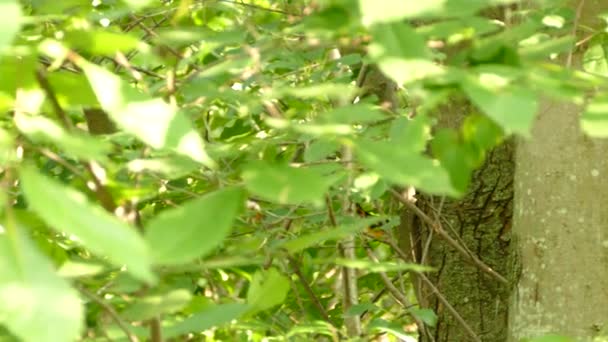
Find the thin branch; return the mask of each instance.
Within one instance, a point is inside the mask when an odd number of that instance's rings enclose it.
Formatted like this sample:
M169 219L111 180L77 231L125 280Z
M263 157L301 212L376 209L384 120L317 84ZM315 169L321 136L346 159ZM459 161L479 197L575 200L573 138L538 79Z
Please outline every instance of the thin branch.
M321 303L317 295L316 295L305 277L302 272L298 262L294 257L288 256L289 263L293 271L296 275L310 298L317 309L325 321L332 323L327 312Z
M82 286L76 284L76 286L80 292L103 308L125 334L130 342L139 342L137 336L131 332L128 325L120 316L114 309L112 306L105 302L102 298L91 292Z
M161 320L160 316L156 316L148 322L150 326L150 341L153 342L163 342L162 329Z
M46 72L40 67L36 72L36 78L40 86L46 95L50 102L58 118L66 129L72 130L73 125L67 114L60 105L58 100L46 76Z
M445 231L441 225L441 223L433 220L414 204L406 199L394 189L390 189L391 194L398 200L411 210L436 233L461 254L467 258L465 259L477 267L483 272L489 275L504 284L508 284L508 281L501 275L495 271L476 256L474 254L470 253L464 248Z
M467 333L472 337L475 342L481 342L481 340L468 324L462 317L458 312L449 302L426 276L422 273L416 273L417 277L423 281L433 292L437 296L438 300L442 303L460 324ZM399 256L403 260L407 262L411 262L409 258L399 247L395 242L389 239L384 241L385 243L389 244L392 248Z
M228 0L215 0L218 2L222 2L241 6L263 11L275 13L279 14L292 16L296 17L300 17L300 15L299 14L291 13L286 11L270 8L248 3L232 1Z
M385 272L378 272L385 286L388 291L402 306L413 319L418 327L419 334L424 334L432 342L434 342L432 335L428 334L424 325L422 321L412 314L410 308L414 306L410 303L406 296L396 287L388 276ZM374 262L378 263L379 261L370 246L367 244L364 246L369 258Z
M580 0L580 1L577 7L576 14L574 20L572 32L572 36L576 39L576 34L579 26L580 16L581 18L583 7L584 9L585 0ZM575 48L576 48L576 43L570 50L568 56L567 55L566 67L569 68L571 67Z
M45 94L50 101L57 116L62 123L65 129L70 132L74 130L73 125L67 114L61 106L58 101L55 93L47 78L44 69L39 68L36 73L36 77L39 84L45 93ZM90 162L85 162L85 167L90 175L95 185L94 192L101 205L108 211L113 213L116 208L116 206L110 193L96 173L94 171L95 164L89 161Z

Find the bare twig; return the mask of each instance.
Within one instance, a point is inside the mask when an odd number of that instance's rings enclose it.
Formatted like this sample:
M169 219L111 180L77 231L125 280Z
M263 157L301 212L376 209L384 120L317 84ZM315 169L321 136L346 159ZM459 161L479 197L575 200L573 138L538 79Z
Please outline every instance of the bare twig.
M402 306L413 319L418 327L419 334L424 334L429 340L433 342L434 340L433 336L427 333L426 329L422 321L412 314L410 308L414 306L410 303L406 296L396 287L388 276L385 272L378 272L387 290ZM368 243L365 247L368 256L373 262L378 263L379 261L373 252Z
M46 76L46 72L40 67L36 72L36 78L40 86L45 93L51 104L58 118L66 129L71 130L73 127L73 125L67 114L60 105L58 100Z
M580 18L585 4L585 0L580 0L576 10L576 14L574 20L572 32L572 36L576 39L576 36L579 25ZM567 57L566 66L568 68L572 67L572 63L574 52L576 48L576 44L571 48Z
M437 296L438 300L442 303L473 339L473 340L477 342L481 342L481 339L479 338L468 324L457 311L426 276L422 273L417 273L417 277L425 283L433 292ZM383 241L390 245L394 251L398 254L401 259L407 262L410 262L410 260L406 253L401 250L394 241L390 240Z
M137 336L130 331L128 323L126 323L114 309L112 306L105 302L102 298L91 292L82 286L76 284L76 286L80 292L103 308L125 334L130 342L139 342Z
M150 327L150 341L153 342L161 342L163 341L162 330L161 320L160 316L156 316L148 322Z
M413 203L409 201L396 191L393 189L389 189L392 195L411 210L436 233L461 254L466 257L466 260L471 263L482 271L504 284L508 284L508 281L501 275L495 271L476 256L474 254L470 253L447 233L442 227L440 222L434 221Z
M321 303L318 297L314 292L301 270L298 262L293 256L288 256L289 263L293 271L296 275L310 298L317 309L325 321L332 323L327 312Z
M67 114L58 102L56 95L46 76L44 69L38 69L36 73L36 79L50 101L57 116L67 131L73 131L73 125ZM101 205L108 211L113 213L116 208L115 204L110 193L105 186L102 181L94 171L94 164L89 161L85 161L85 166L90 175L95 186L93 190Z

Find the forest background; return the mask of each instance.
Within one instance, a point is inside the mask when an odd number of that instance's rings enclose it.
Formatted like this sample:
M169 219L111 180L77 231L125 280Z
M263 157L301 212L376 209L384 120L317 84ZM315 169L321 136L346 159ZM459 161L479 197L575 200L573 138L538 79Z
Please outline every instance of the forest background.
M602 203L607 203L608 145L608 2L599 0L164 0L0 0L0 339L8 341L426 341L608 341L608 217Z

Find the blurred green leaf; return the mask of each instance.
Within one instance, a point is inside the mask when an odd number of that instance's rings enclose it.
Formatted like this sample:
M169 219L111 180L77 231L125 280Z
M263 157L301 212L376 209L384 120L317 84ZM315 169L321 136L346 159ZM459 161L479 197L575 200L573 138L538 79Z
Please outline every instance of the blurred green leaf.
M350 259L339 258L331 260L324 260L318 259L314 261L321 264L326 263L333 263L337 265L352 268L359 269L374 273L377 272L387 272L406 271L423 272L433 270L430 267L416 264L397 262L375 262L365 259Z
M369 53L372 59L377 62L382 72L393 80L399 85L409 82L429 77L440 75L445 71L432 60L430 52L427 48L425 40L409 26L404 23L392 23L390 24L382 24L374 26L370 30L373 38L373 42L369 48Z
M450 17L463 16L474 13L482 8L515 2L519 0L429 0L417 2L409 2L406 7L401 0L384 0L380 6L377 1L371 0L359 0L360 9L362 14L362 20L365 25L370 25L378 23L389 22L405 19L424 18L446 16Z
M154 148L167 148L175 151L209 167L215 167L215 163L211 160L205 151L203 141L189 120L173 106L170 105L160 98L151 98L139 92L118 76L98 66L81 60L80 66L84 71L103 109L108 113L110 118L121 128L137 137Z
M78 339L84 327L84 310L77 293L72 289L66 281L56 275L50 261L35 248L25 234L16 227L11 227L7 233L0 233L0 303L0 322L23 341L33 342L46 341L73 341Z
M283 303L290 288L290 284L288 279L274 268L271 268L265 271L261 270L257 271L253 276L247 295L247 302L250 308L250 314L268 309Z
M583 69L588 72L604 76L608 76L608 55L607 46L605 41L607 34L603 34L599 39L595 38L585 52L583 58Z
M581 127L584 133L592 137L603 138L608 138L608 97L604 96L597 96L587 105L581 117Z
M415 317L427 325L433 327L435 327L437 323L438 319L438 318L434 311L430 309L422 308L411 308L410 311Z
M150 52L150 47L137 37L125 32L117 33L104 30L93 30L89 31L81 30L67 31L64 40L68 45L77 50L85 51L94 55L106 55L113 57L118 52L128 52L132 50L138 50L144 52Z
M128 320L137 321L141 321L149 319L162 314L169 314L180 310L188 304L192 298L192 296L188 290L182 289L177 289L161 295L148 296L141 298L131 306L121 312L121 316Z
M19 31L23 20L23 15L19 1L13 0L2 0L0 3L0 53L4 52L7 47L10 46L16 35Z
M360 140L355 143L356 156L362 164L378 173L389 181L404 186L413 186L429 193L457 195L458 192L451 184L448 172L444 169L436 162L420 154L410 152L400 146L386 142Z
M207 194L199 198L184 203L178 207L165 210L146 224L146 239L151 249L156 263L161 264L178 264L187 262L199 257L204 257L219 245L230 232L234 219L243 206L243 191L237 188L227 188Z
M259 197L282 204L298 204L308 202L321 203L327 188L332 184L313 168L298 168L290 167L286 165L276 164L260 161L253 161L246 165L241 175L248 190Z
M46 223L59 231L74 235L86 247L94 253L107 257L113 263L118 266L126 266L128 271L136 277L148 283L155 283L155 277L151 270L150 256L148 248L144 241L133 228L107 212L97 205L90 203L83 194L41 174L33 168L29 166L21 168L20 175L23 189L31 209L41 216Z
M238 303L229 303L227 304L221 304L208 307L204 310L196 313L180 322L172 326L165 327L163 330L164 337L171 338L190 333L197 333L206 331L206 330L226 324L237 318L245 313L248 307L247 305Z
M462 88L475 105L502 127L507 133L516 133L528 137L530 133L531 126L538 110L538 100L536 94L522 87L503 84L508 81L501 76L494 74L485 74L475 78L470 77L464 80L462 84Z
M340 239L353 234L381 221L382 221L382 217L371 217L358 220L354 223L330 229L318 231L313 233L303 235L291 240L279 244L278 247L286 249L289 253L295 253L320 243L327 241L339 240Z
M14 121L16 125L21 132L35 143L52 143L72 156L86 160L104 160L112 148L109 144L94 137L82 134L74 134L68 133L59 125L53 121L42 116L32 116L20 113L14 116Z

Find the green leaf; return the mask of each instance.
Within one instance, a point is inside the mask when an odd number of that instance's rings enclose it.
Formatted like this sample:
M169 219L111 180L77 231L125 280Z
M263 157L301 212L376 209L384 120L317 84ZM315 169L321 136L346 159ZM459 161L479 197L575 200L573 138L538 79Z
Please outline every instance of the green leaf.
M199 257L204 257L216 248L230 232L234 219L243 206L243 190L236 188L227 188L207 194L201 197L182 204L178 207L163 211L146 225L146 232L145 237L153 253L154 261L158 264L176 264L185 263Z
M451 185L448 172L440 166L438 162L432 160L427 157L417 153L413 153L391 143L365 140L358 140L355 145L355 151L360 162L365 166L373 170L389 181L404 186L413 186L429 193L438 194L451 195L455 196L459 192Z
M292 327L287 334L286 337L289 340L301 340L299 339L294 339L295 336L302 335L312 335L316 337L315 339L320 340L317 335L323 335L332 337L336 337L336 328L328 322L322 321L315 321L311 322L300 322ZM310 341L310 339L305 339Z
M382 319L375 319L367 325L367 329L371 332L379 331L385 333L398 337L401 341L408 342L417 342L418 340L404 331L402 326L395 322L389 322Z
M172 313L180 310L188 304L192 298L192 296L188 290L182 289L178 289L162 295L157 295L140 298L131 306L121 312L121 316L128 320L135 321L141 321L149 319L159 315Z
M320 115L320 121L329 123L348 124L365 123L377 121L388 118L382 113L379 108L366 104L354 104L356 105L342 106L334 109Z
M149 0L121 0L125 3L131 8L134 10L138 10L143 8L150 4L153 1Z
M67 72L57 71L47 75L48 80L56 94L55 94L63 109L67 109L71 108L78 109L82 106L91 107L97 106L98 102L86 77L82 74L78 74Z
M383 0L380 6L377 1L371 0L359 0L359 4L362 15L362 20L365 25L369 25L395 21L403 19L424 18L446 16L453 17L462 16L475 13L479 10L487 6L493 6L501 4L506 4L518 1L519 0L431 0L412 2L408 2L406 7L401 0Z
M348 259L338 258L330 260L317 259L313 262L320 264L331 263L341 266L346 266L344 267L359 269L374 273L379 272L413 271L416 272L424 272L434 270L430 267L414 263L392 262L375 262L365 259Z
M608 138L608 96L598 96L589 103L585 109L581 117L581 127L584 133L591 137L600 138Z
M371 32L373 38L373 42L369 48L369 53L373 60L377 62L382 72L400 85L409 82L443 74L443 69L432 60L424 39L405 23L393 23L389 24L383 24L372 27Z
M409 310L414 316L423 322L427 325L433 327L435 326L438 320L438 318L434 311L430 309L422 308L413 308Z
M108 55L112 57L118 52L128 52L131 50L138 50L144 52L149 52L151 47L137 37L129 34L125 32L117 33L104 30L95 30L91 31L77 30L66 32L64 41L76 50L85 51L94 55Z
M358 232L372 225L382 221L383 217L371 217L358 220L354 223L330 229L319 231L301 236L297 238L279 244L277 247L286 249L290 253L296 253L312 246L327 241L338 240Z
M476 106L497 123L508 133L516 133L528 137L530 133L531 126L538 109L538 100L536 94L527 89L513 85L507 85L507 81L501 76L493 74L484 74L476 78L466 78L462 83L462 88Z
M139 92L118 76L100 67L80 60L79 65L84 71L102 108L108 113L111 120L115 122L117 126L155 148L164 148L174 150L178 153L186 156L209 167L215 167L215 163L211 160L205 151L203 141L189 120L161 98L151 98Z
M335 153L340 149L340 144L332 140L323 139L319 139L314 141L309 144L304 153L304 161L308 162L317 161L321 160Z
M314 169L308 168L296 168L285 165L277 164L273 164L261 161L255 161L248 164L244 169L241 175L248 190L259 197L282 204L298 204L308 202L321 203L324 195L330 184L330 182Z
M604 76L608 76L608 53L606 43L602 39L596 41L588 47L584 54L583 59L583 69L588 72Z
M167 338L171 338L190 333L200 333L212 328L220 326L228 323L245 313L248 307L247 305L238 303L230 303L211 306L202 311L196 313L173 326L167 327L163 327L163 335Z
M52 143L74 157L89 160L102 160L106 159L106 154L111 151L111 146L107 143L93 137L85 135L67 133L62 127L53 121L42 116L32 116L21 113L17 113L14 117L14 121L17 127L23 134L36 143Z
M90 203L83 194L56 181L40 174L33 167L23 167L20 171L22 187L31 209L37 213L45 222L59 231L74 235L80 242L92 252L106 257L117 266L126 266L128 271L134 276L148 283L155 283L155 277L151 270L149 251L144 241L133 228L105 211L97 205Z
M16 226L4 233L0 234L0 303L0 323L5 326L16 336L25 341L76 341L79 337L84 325L84 311L77 293L71 289L66 281L56 275L50 261L38 251L24 233Z
M23 19L23 15L20 2L15 0L0 0L0 53L4 52L7 47L10 46L15 36L19 32Z
M394 144L399 146L403 149L413 152L423 152L426 148L427 143L431 136L431 125L432 123L428 115L420 114L411 119L402 116L392 122L390 132L390 139Z
M247 302L250 307L250 314L261 311L266 310L283 303L290 288L290 284L288 279L274 268L271 268L265 271L259 270L253 276L247 295Z

